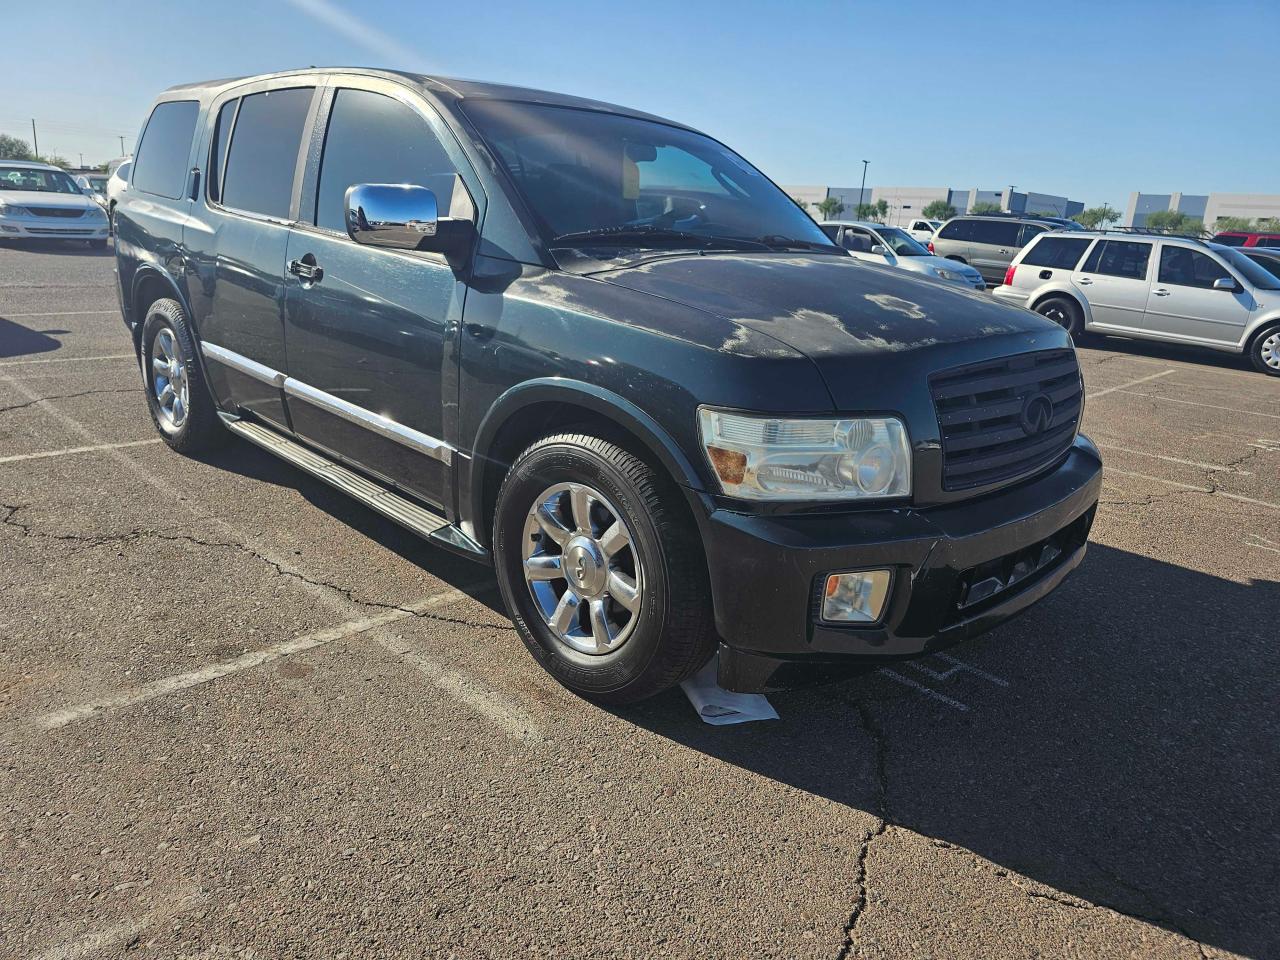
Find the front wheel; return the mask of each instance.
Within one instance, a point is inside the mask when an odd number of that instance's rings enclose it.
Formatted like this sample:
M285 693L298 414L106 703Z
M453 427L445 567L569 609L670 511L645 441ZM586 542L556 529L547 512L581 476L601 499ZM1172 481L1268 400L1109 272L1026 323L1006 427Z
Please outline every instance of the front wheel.
M1280 376L1280 325L1276 325L1262 331L1253 340L1250 347L1250 358L1257 370L1272 376Z
M531 445L516 460L498 494L493 535L498 581L507 607L520 634L535 659L564 686L598 703L623 704L650 697L680 682L708 660L715 648L709 584L702 547L675 483L615 442L587 434L568 433L547 437Z
M1082 312L1078 304L1066 297L1051 297L1035 305L1034 310L1063 327L1074 339L1078 340L1082 338L1085 332Z

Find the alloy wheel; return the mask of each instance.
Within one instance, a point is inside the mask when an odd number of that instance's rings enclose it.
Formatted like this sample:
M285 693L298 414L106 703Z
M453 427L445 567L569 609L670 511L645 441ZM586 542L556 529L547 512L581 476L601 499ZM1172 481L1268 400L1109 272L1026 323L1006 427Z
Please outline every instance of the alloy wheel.
M178 340L171 328L165 327L158 331L151 344L150 357L153 390L162 428L171 433L179 431L187 419L189 408L189 390L186 364Z
M598 491L584 484L574 482L552 485L533 501L525 525L522 557L525 580L538 610L555 638L579 654L598 655L612 653L626 643L636 627L643 597L644 579L634 537L621 512Z

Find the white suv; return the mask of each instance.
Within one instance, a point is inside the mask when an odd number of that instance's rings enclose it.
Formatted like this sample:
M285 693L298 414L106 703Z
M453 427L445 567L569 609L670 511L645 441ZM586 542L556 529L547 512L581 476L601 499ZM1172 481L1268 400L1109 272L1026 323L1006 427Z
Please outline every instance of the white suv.
M1228 352L1246 353L1260 371L1280 377L1280 280L1233 248L1193 238L1114 231L1057 231L1041 234L1015 257L1002 283L992 292L1000 299L1030 308L1056 321L1077 336L1087 331L1197 345Z

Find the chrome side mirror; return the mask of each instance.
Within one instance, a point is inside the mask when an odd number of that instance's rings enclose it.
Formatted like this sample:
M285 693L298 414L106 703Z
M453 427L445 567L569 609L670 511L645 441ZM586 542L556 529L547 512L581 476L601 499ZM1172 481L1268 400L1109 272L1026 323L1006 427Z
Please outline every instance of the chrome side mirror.
M348 235L358 243L378 247L409 250L428 249L423 242L436 236L439 218L436 197L432 191L421 186L385 184L357 184L349 187L345 195L345 220Z
M888 248L882 244L874 244L871 248L870 253L878 255L887 256L889 252Z
M1222 277L1215 280L1213 284L1213 289L1218 290L1223 290L1232 292L1236 292L1238 288L1236 283L1232 278L1226 277Z

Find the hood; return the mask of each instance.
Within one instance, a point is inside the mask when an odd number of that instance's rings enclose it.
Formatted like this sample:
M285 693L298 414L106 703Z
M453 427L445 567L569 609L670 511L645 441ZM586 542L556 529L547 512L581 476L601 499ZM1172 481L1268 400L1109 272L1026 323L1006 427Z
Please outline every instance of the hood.
M29 206L72 209L86 209L94 205L91 198L82 194L70 194L40 191L14 190L0 190L0 200L18 206Z
M979 271L968 265L941 257L931 255L929 256L921 256L897 257L897 265L902 268L916 272L928 273L933 270L942 269L968 276L980 276Z
M767 335L808 356L818 366L837 406L847 409L883 408L885 396L900 395L902 377L923 378L935 371L1004 355L1070 346L1070 339L1061 327L1025 309L996 302L990 296L951 285L918 279L897 268L864 264L851 258L819 254L739 254L660 258L631 267L595 273L593 278L695 307Z

